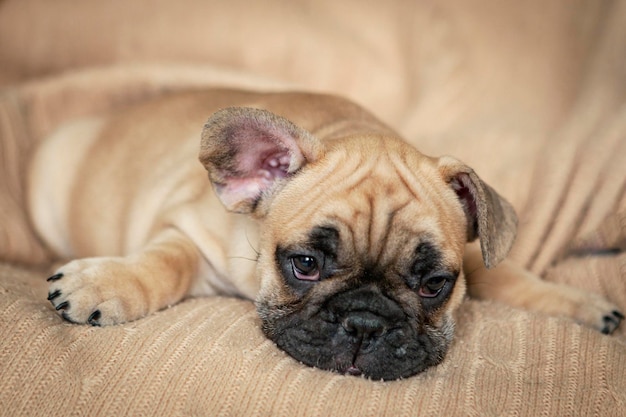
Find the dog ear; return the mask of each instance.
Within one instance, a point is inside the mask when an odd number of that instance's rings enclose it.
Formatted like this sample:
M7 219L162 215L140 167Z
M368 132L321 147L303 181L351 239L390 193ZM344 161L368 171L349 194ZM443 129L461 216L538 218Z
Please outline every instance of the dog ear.
M517 224L517 217L512 206L494 190L482 181L471 168L451 157L442 157L439 161L439 168L445 180L458 196L467 217L467 230L468 242L480 237L480 242L483 260L486 267L491 269L506 257L515 239Z
M220 199L228 210L240 213L254 213L264 197L277 190L283 182L306 164L319 159L323 153L323 145L308 132L284 118L267 111L253 108L231 107L216 112L206 122L202 134L199 158L206 169Z

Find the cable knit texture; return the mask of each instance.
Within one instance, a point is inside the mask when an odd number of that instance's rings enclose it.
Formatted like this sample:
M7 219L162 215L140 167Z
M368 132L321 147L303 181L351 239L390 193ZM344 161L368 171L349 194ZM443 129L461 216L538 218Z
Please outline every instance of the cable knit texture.
M25 194L23 168L33 147L57 126L73 118L107 112L162 93L215 85L262 89L302 89L334 92L360 102L428 155L452 154L465 162L513 204L519 214L519 234L510 256L547 280L566 283L602 294L626 311L626 3L573 0L392 2L312 0L304 1L135 1L3 0L0 11L0 258L39 266L35 267L0 266L0 416L414 416L623 416L626 409L626 331L624 325L609 337L565 319L525 312L494 303L466 300L457 313L457 336L444 362L422 374L401 381L381 382L333 374L296 363L262 335L252 302L220 297L190 299L143 319L119 326L99 328L69 324L60 319L46 300L46 264L51 258L32 231L24 209Z

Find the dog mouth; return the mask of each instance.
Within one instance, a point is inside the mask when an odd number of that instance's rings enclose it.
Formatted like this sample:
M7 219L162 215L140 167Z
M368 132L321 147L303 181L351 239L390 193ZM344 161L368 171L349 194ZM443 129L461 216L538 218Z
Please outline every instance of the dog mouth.
M356 364L359 362L359 354L363 345L364 337L360 337L357 342L356 347L353 354L352 363L344 369L342 373L348 375L356 376L360 376L363 374L363 370ZM342 324L343 327L346 328L346 324Z
M360 368L359 368L353 364L344 371L344 374L355 376L361 376L362 374L362 372Z
M293 326L282 327L279 331L270 337L280 348L300 362L306 365L335 372L346 375L361 376L375 380L393 380L412 376L440 363L448 349L449 341L443 332L436 329L429 329L421 333L415 332L407 322L395 330L378 336L358 337L351 335L340 325L310 318L305 323L295 321Z
M356 297L352 294L342 294L334 297L319 308L308 308L278 317L266 314L260 305L259 309L265 334L287 353L303 364L345 375L359 376L375 380L393 380L412 376L440 363L444 358L452 339L453 325L451 320L444 319L442 324L437 327L426 323L425 319L407 316L396 303L379 294L362 292Z
M377 353L376 349L370 353L364 352L363 344L371 343L361 337L355 344L352 352L349 351L345 352L349 358L351 352L352 360L345 362L337 361L335 368L330 370L335 371L344 375L357 376L362 376L374 379L396 379L406 375L400 374L397 376L386 377L373 369L377 367L376 359ZM396 352L396 357L402 357L406 353L403 347L396 349L400 352L399 356ZM335 358L346 356L336 353ZM421 371L418 369L414 369L412 374ZM374 355L373 359L370 355Z

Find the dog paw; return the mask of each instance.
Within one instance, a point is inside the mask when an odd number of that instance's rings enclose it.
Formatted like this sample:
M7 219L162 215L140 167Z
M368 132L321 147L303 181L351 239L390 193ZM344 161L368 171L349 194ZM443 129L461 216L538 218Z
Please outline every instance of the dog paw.
M618 307L599 295L587 293L576 309L573 315L574 319L584 324L588 325L605 334L612 334L618 328L625 317Z
M54 275L48 278L49 286L48 299L56 310L64 319L73 323L88 324L95 326L118 324L136 319L146 314L147 306L145 291L133 273L133 269L120 258L90 258L73 261L60 268Z
M603 317L603 325L602 329L600 329L602 333L606 334L610 334L614 332L618 328L620 324L626 317L619 311L615 310L608 314Z

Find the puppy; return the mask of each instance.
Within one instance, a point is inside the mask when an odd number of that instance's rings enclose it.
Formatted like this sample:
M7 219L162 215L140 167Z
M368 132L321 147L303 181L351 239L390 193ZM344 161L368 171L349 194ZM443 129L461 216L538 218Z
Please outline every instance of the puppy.
M72 259L51 276L48 299L65 320L75 323L110 325L135 320L191 296L226 294L255 300L264 333L282 349L304 364L341 373L387 380L411 376L443 361L454 334L454 313L468 292L472 296L557 315L565 315L610 334L624 317L613 304L596 295L541 280L504 259L514 240L517 220L513 208L466 165L451 157L433 158L421 154L380 121L355 104L337 97L299 93L262 94L230 90L214 90L181 94L149 102L111 116L77 122L64 127L42 143L31 165L29 180L29 214L40 236L59 258Z

